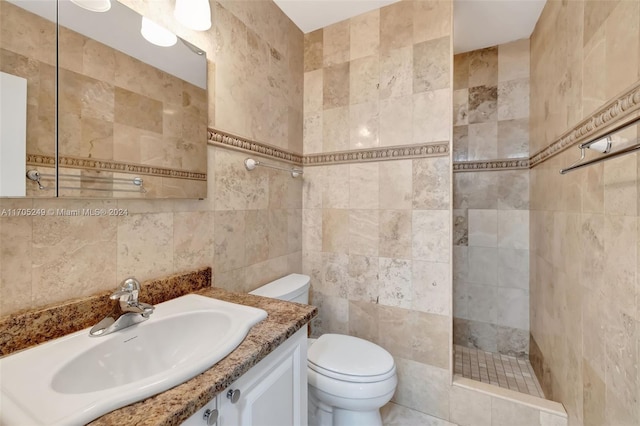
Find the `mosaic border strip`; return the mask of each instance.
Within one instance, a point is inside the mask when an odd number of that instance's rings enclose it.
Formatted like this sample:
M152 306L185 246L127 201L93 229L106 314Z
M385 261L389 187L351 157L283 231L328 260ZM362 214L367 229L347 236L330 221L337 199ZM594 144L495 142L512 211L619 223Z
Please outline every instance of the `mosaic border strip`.
M413 145L397 146L347 151L304 155L304 166L313 166L335 164L353 163L392 160L446 156L449 152L449 142L437 142L418 145Z
M87 170L98 170L102 171L131 173L163 177L202 181L206 181L207 177L207 173L193 172L185 170L165 168L159 167L105 160L98 160L79 157L61 156L59 159L59 166L63 167ZM36 154L27 154L27 164L36 166L41 165L52 167L55 165L55 157L51 156Z
M481 161L459 161L453 163L453 172L466 172L489 171L516 170L523 169L529 169L530 165L529 157L522 157L524 158L491 160Z
M539 151L530 157L530 167L532 168L565 150L570 147L605 134L610 131L615 127L626 124L640 116L640 80L623 93L603 106L588 117L566 132L545 148Z
M256 154L301 166L303 163L303 157L298 154L267 144L251 140L217 130L213 128L208 128L208 142L213 145L233 149L239 151Z

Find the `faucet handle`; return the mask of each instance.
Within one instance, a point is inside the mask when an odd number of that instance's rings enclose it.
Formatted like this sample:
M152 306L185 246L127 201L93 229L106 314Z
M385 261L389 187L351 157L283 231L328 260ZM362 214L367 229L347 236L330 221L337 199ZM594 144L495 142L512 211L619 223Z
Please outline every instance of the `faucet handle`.
M133 303L137 303L138 299L139 291L141 288L140 282L136 278L132 277L129 277L122 281L120 285L120 289L114 292L110 297L110 299L115 300L122 299L120 300ZM127 299L123 299L124 296Z

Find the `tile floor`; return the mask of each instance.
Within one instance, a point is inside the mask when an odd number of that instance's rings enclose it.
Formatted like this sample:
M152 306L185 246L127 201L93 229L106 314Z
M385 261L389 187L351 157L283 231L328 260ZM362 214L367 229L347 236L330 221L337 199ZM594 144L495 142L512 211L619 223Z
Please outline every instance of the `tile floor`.
M544 398L544 394L536 377L530 362L526 359L520 359L515 357L488 352L476 349L468 348L455 344L455 373L464 377L542 398Z
M455 426L455 424L426 414L391 402L390 402L381 408L381 414L383 426Z

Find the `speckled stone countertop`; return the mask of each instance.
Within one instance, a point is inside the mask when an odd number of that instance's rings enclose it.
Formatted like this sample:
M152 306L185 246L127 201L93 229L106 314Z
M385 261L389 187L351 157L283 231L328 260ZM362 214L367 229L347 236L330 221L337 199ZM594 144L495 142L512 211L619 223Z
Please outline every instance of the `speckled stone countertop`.
M207 371L173 388L149 398L113 411L93 421L89 425L178 425L192 415L296 332L307 324L317 313L317 307L286 302L247 294L229 292L216 287L195 288L203 286L202 276L210 275L212 271L208 268L192 274L190 278L200 277L193 288L184 287L177 293L172 293L170 297L162 297L163 301L191 292L230 302L264 309L268 314L267 318L253 327L242 343L230 354ZM52 307L45 310L23 313L6 318L0 319L0 336L4 335L4 341L0 340L0 353L9 353L46 340L42 335L42 324L51 324L59 307ZM167 288L167 283L179 282L188 275L170 277L161 283L162 287ZM38 321L34 326L27 321L34 318L46 318L46 321ZM76 326L64 328L66 334L75 331ZM57 331L47 339L59 337ZM64 304L64 310L69 310L69 304ZM73 304L86 304L84 300ZM20 344L10 344L16 340ZM84 322L75 320L76 324ZM9 341L8 336L14 337ZM35 337L29 336L34 333Z

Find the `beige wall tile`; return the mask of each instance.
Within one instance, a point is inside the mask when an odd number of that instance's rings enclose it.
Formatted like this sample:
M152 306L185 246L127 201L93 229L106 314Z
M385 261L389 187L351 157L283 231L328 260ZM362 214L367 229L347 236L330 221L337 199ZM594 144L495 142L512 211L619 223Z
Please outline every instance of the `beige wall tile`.
M377 209L379 206L379 167L378 163L361 163L349 165L349 194L350 198L349 205L350 208L369 209Z
M173 272L173 215L169 213L156 213L152 214L139 214L122 217L118 219L117 230L117 279L121 280L129 276L134 276L140 280L144 280L155 277L169 274ZM155 247L151 251L150 247Z
M417 1L413 3L413 43L419 43L425 41L447 36L451 35L451 23L452 3L445 1Z
M322 193L322 208L346 209L349 208L349 177L350 165L333 165L324 168L324 176L323 176L321 189Z
M248 210L245 216L245 249L246 263L249 265L265 261L269 258L269 210Z
M358 337L372 342L376 342L378 337L378 308L376 304L366 302L350 301L349 302L349 310L348 314L349 318L349 328L348 334L352 336Z
M468 125L468 102L469 94L468 89L462 89L454 90L453 95L453 122L454 126Z
M410 210L380 210L379 223L379 255L392 258L411 258L412 219Z
M359 15L351 19L350 26L350 59L352 60L371 55L376 55L379 53L380 37L380 10L377 9L372 11Z
M322 252L341 253L348 253L349 249L349 214L348 210L338 209L323 209L322 228Z
M173 250L174 272L189 271L198 268L210 266L213 264L214 256L214 213L211 211L201 211L199 212L184 212L174 213L173 218Z
M413 143L421 143L439 141L449 141L451 133L451 97L450 90L446 89L425 92L414 95L413 99L414 103L413 116Z
M305 155L317 153L321 153L323 150L323 113L316 113L304 117L303 126L304 153Z
M465 89L469 88L470 57L469 53L462 53L454 56L454 79L453 88L456 90Z
M450 372L446 370L409 360L395 357L399 380L398 386L392 401L407 407L419 410L442 419L449 420L449 408Z
M373 102L378 100L378 91L380 78L379 63L379 55L372 55L352 60L350 64L349 79L350 77L349 90L350 104L357 104L365 102Z
M349 84L350 80L349 71L349 63L343 63L341 64L335 65L323 68L323 109L328 109L346 106L349 104L349 97L350 89Z
M411 340L413 332L407 326L407 324L413 325L413 314L411 311L397 307L379 305L378 308L378 336L377 340L381 346L392 354L395 358L400 357L410 359L412 354Z
M338 23L328 26L323 29L323 64L325 67L346 62L348 62L350 58L350 20L345 20Z
M348 295L349 275L349 255L340 253L322 253L322 285L321 290L325 295L339 297L346 300ZM342 310L344 308L338 308Z
M413 191L413 160L402 160L398 161L379 162L379 207L382 209L409 209L412 207Z
M382 52L387 52L390 50L413 45L413 6L412 2L397 2L380 9L380 48Z
M349 149L350 137L350 115L348 106L344 106L336 108L324 110L322 121L323 132L322 141L323 143L322 148L322 152L344 151Z
M497 114L498 120L505 120L529 117L529 79L525 79L513 80L499 83L498 88L498 99Z
M451 396L450 411L450 420L461 426L491 426L491 396L460 387L454 385L451 389L450 398Z
M525 210L500 210L498 213L498 246L502 248L528 249L529 245L529 212Z
M500 82L524 78L528 78L530 74L530 58L529 39L522 39L498 46L498 79Z
M396 48L386 52L381 52L380 59L380 80L379 97L381 100L393 97L409 96L413 93L412 87L413 83L413 51L412 47Z
M304 251L311 251L318 252L322 251L322 209L304 209L302 212L302 225L304 231L302 235L302 245Z
M379 125L379 106L377 101L365 103L349 106L349 149L363 149L375 147L379 146L379 133L378 129Z
M379 257L379 303L382 305L400 307L407 309L411 308L412 287L411 280L411 261L400 259L394 259Z
M479 247L469 247L468 252L468 274L467 278L468 282L480 284L493 285L497 282L497 249L493 248Z
M442 315L450 315L451 311L451 280L450 265L445 263L439 263L413 260L412 265L412 310Z
M379 290L379 263L377 257L373 257L350 255L348 268L349 280L348 297L350 301L363 302L368 302L365 304L375 303L374 307L368 307L360 305L362 309L370 313L370 315L375 315L373 319L376 320L376 325L369 330L376 332L371 337L373 341L378 341L377 328L377 308L374 309L378 302ZM355 318L351 318L354 328L362 329L366 325L362 324L357 324Z
M413 209L448 209L450 204L450 172L449 159L445 157L438 157L436 158L429 158L412 160L413 184Z
M469 124L478 123L492 122L496 121L498 117L497 113L498 95L498 90L496 86L477 86L469 88ZM506 103L505 103L505 105L511 105Z
M304 115L306 117L313 113L320 113L323 109L323 89L324 85L323 80L323 69L318 69L310 72L305 72L304 77Z
M412 232L413 236L412 245L412 256L414 260L421 260L448 263L450 260L449 242L450 238L450 213L445 210L413 210L412 227Z
M495 86L498 81L498 47L490 47L484 49L476 50L469 53L469 87L486 86Z
M214 218L215 224L214 237L215 245L214 249L215 261L215 271L224 272L240 268L246 266L246 251L245 242L246 228L245 211L217 211Z
M323 30L321 29L305 34L304 37L304 72L313 71L322 68L323 62Z
M367 210L353 209L349 211L349 253L354 255L373 256L378 256L379 230L379 214L378 210Z
M493 397L491 403L491 414L492 426L510 426L516 424L539 424L540 419L539 415L539 411L521 404L499 398Z
M412 340L412 346L413 350L412 357L413 360L438 367L447 370L450 368L450 357L449 350L451 319L449 316L445 316L420 312L416 312L415 333Z
M413 100L412 96L403 96L401 97L393 97L380 101L379 106L379 145L383 146L406 145L411 143L413 139Z
M468 230L469 246L480 247L498 247L498 210L490 210L468 209Z
M450 87L450 41L448 36L419 43L413 45L413 93L436 90Z

